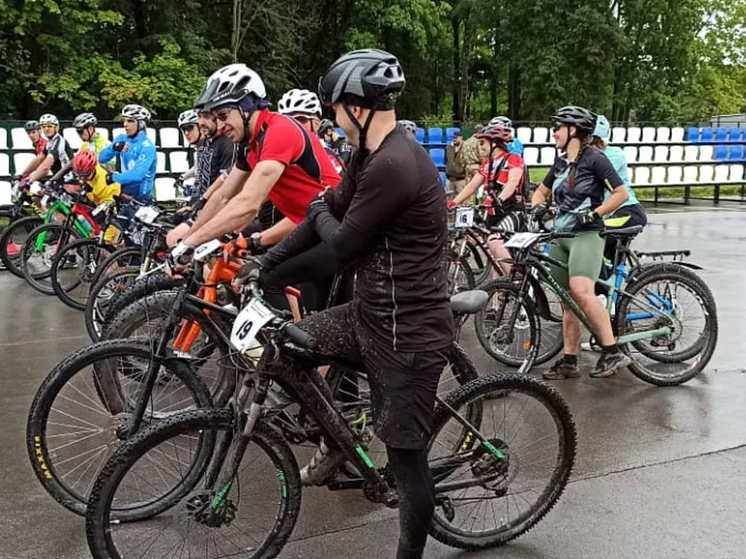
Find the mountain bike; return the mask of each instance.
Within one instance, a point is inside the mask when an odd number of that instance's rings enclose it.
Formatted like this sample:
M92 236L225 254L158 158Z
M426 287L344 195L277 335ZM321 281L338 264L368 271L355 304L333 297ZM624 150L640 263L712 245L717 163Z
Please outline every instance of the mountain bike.
M643 267L640 274L626 284L625 257L632 237L640 232L640 227L603 231L602 236L617 239L618 252L615 264L615 274L608 279L598 281L608 290L607 305L620 349L632 359L629 369L638 377L653 384L664 385L680 384L696 376L708 363L715 349L718 329L715 302L707 286L688 268L673 262L662 263L648 268ZM534 366L540 345L541 328L538 316L548 313L541 285L548 284L594 336L593 328L567 291L551 275L549 264L566 268L566 264L556 261L546 253L534 248L556 238L571 238L574 233L550 232L546 233L522 233L514 235L506 245L517 250L512 264L523 272L513 281L497 282L491 287L489 304L475 318L478 324L485 321L484 312L490 315L489 343L493 351L506 355L518 363L519 372L526 373Z
M73 240L86 239L101 233L101 228L95 219L93 213L96 209L87 198L82 188L78 193L72 194L64 190L57 192L47 190L41 202L43 207L49 207L46 217L48 221L30 232L21 249L20 266L24 277L31 287L43 294L50 295L54 293L51 281L51 269L54 258L59 251ZM74 266L75 262L70 262L69 266Z
M192 557L275 558L290 537L299 513L302 492L298 466L289 444L272 421L270 396L273 383L281 384L347 458L359 476L329 486L330 490L360 490L367 500L393 508L399 503L396 488L388 467L376 468L366 449L363 424L368 408L341 408L316 368L336 361L314 350L314 339L264 305L256 282L249 282L250 302L237 317L230 335L237 353L238 391L226 409L186 411L147 427L123 444L107 462L94 484L86 517L86 531L93 558L134 556L144 549L151 558L172 556L175 550ZM438 396L432 435L427 451L435 486L435 514L429 533L448 545L470 550L498 546L523 534L543 518L560 498L574 463L576 431L569 409L557 392L545 384L528 377L489 375L476 379L442 397ZM116 507L121 502L139 502L143 518L156 517L152 521L121 525ZM259 343L263 349L258 360L250 356ZM502 397L488 400L497 391Z
M19 277L23 277L20 269L16 266L20 253L20 247L25 239L28 232L41 223L41 219L38 215L38 208L32 204L32 200L28 186L21 186L19 180L12 182L11 189L12 203L7 205L0 205L0 264L0 270L7 270ZM20 227L13 228L14 223L26 219L25 223Z

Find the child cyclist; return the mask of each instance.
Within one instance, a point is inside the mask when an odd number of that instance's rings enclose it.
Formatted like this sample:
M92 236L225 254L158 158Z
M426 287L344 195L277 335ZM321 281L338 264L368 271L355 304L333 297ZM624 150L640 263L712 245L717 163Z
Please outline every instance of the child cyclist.
M121 191L121 186L117 183L107 184L107 172L98 162L95 152L91 150L83 150L74 156L72 163L73 170L81 182L81 186L86 188L87 197L97 206L108 202L113 204L115 201L115 197L120 195ZM116 229L111 225L106 231L104 236L105 240L110 242L114 240L117 234Z

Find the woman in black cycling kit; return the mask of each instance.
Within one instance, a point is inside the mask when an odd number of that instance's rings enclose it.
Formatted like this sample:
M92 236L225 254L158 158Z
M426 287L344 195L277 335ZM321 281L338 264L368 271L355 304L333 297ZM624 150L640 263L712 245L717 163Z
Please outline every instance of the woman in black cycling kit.
M594 287L601 268L605 240L598 233L603 230L603 217L616 211L628 198L624 183L604 154L591 146L592 134L596 125L596 115L581 107L569 106L558 110L553 116L555 144L560 153L546 177L533 195L532 204L540 207L552 194L558 211L554 221L555 230L575 233L575 237L555 239L552 243L550 254L554 259L568 264L568 269L553 266L552 275L567 289L583 311L592 325L602 347L602 352L594 370L589 375L594 378L611 376L629 363L629 358L620 351L615 341L608 312L595 296ZM580 347L581 323L573 313L565 308L563 319L564 355L543 375L546 379L555 380L579 376L577 357ZM606 201L603 195L607 189L613 193Z
M394 100L406 83L397 58L375 48L349 52L334 63L319 83L319 95L323 103L333 106L337 120L351 142L359 148L351 160L346 179L339 188L325 192L310 203L305 221L279 245L247 263L238 274L237 282L272 269L280 263L323 242L340 262L354 263L356 288L354 301L319 313L302 321L300 326L315 337L321 351L356 362L368 375L372 393L376 433L385 444L399 495L400 535L397 559L421 559L434 509L434 487L425 452L430 432L438 379L447 361L443 351L453 342L454 332L443 263L447 239L446 197L436 168L426 151L396 123ZM322 484L344 459L341 451L322 445L316 457L301 472L305 484Z

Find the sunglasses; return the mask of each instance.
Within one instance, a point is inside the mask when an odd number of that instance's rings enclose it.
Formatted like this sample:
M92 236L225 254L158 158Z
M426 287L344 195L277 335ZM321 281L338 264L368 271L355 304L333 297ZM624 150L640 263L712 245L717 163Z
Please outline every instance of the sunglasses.
M557 124L552 127L553 132L558 132L558 131L567 126L564 124Z
M82 180L87 180L91 179L94 175L96 173L92 172L76 172L77 176Z
M43 125L40 127L44 130L56 129L57 127L54 125Z
M221 122L225 122L230 114L234 109L225 109L223 110L214 112L213 115L217 120Z
M192 133L198 130L198 126L193 124L189 124L191 125L185 125L181 128L183 132L188 133Z

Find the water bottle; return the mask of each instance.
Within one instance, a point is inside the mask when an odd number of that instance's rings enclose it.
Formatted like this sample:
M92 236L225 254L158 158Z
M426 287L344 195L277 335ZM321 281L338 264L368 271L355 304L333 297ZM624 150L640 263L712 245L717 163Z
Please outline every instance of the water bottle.
M82 215L78 215L77 218L78 223L86 233L91 233L93 229L91 225Z

